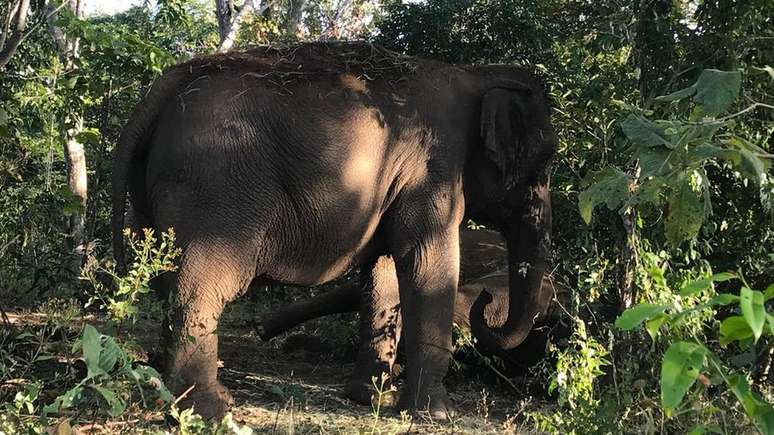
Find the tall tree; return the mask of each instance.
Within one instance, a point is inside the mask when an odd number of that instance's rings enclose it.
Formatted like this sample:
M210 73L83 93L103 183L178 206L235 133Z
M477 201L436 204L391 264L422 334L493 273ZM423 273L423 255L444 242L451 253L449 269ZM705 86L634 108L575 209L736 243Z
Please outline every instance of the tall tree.
M3 22L2 32L0 35L0 69L4 68L18 48L23 39L26 26L30 3L30 0L16 0L9 4Z
M86 158L84 144L78 140L78 135L83 131L83 114L81 108L76 106L72 108L65 120L65 130L63 144L69 191L78 199L80 207L70 215L67 229L73 244L75 255L72 267L75 272L79 270L85 251L84 245L85 239L85 213L88 197L88 183ZM67 34L66 30L57 24L58 6L50 0L45 7L49 30L58 48L58 55L62 64L65 74L74 72L77 67L77 61L80 49L80 39ZM81 18L83 14L81 0L65 0L62 5L77 18Z

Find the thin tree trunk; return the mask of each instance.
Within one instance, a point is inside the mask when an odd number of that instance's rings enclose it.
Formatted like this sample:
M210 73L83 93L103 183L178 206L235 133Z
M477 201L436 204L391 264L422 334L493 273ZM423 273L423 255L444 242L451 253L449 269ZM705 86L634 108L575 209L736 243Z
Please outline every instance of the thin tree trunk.
M306 0L289 0L289 7L288 18L286 30L286 35L297 38L299 35L303 11L306 4Z
M246 15L254 9L254 0L245 0L243 6L234 14L230 14L230 20L225 26L225 28L220 27L221 23L221 18L219 15L220 42L217 52L223 52L227 51L233 46L239 31L242 21ZM218 0L219 4L223 0Z
M68 118L68 128L65 133L64 144L64 154L69 190L79 198L79 209L70 216L67 230L73 245L75 254L72 267L74 273L78 273L85 253L85 216L88 197L88 184L86 158L84 145L77 140L77 136L83 129L83 116L80 110L75 110ZM76 68L74 60L79 57L79 39L67 36L63 29L56 25L56 19L55 6L51 3L47 3L46 8L49 27L50 32L59 49L59 56L66 72ZM82 13L80 0L67 0L66 7L72 11L76 17L80 17Z
M16 0L9 8L3 24L2 33L0 36L0 70L4 68L17 50L24 36L24 31L26 27L30 1L28 0Z

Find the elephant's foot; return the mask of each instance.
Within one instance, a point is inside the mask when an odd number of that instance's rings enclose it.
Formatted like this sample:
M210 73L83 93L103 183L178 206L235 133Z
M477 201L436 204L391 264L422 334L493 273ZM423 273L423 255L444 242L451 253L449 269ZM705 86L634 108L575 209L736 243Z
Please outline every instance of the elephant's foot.
M350 379L345 385L344 392L346 397L351 400L359 404L375 406L379 403L381 407L393 407L397 402L397 392L391 386L391 382L385 382L385 384L380 386L380 391L376 388L371 380ZM380 385L381 382L377 379L376 384Z
M216 381L216 384L205 387L195 386L181 402L180 408L194 407L194 412L200 415L206 420L221 420L234 404L234 400L228 388Z
M430 386L421 388L418 393L408 389L402 393L397 405L398 412L405 410L421 417L428 417L435 421L445 421L452 418L455 412L454 407L448 395L444 386L440 384Z

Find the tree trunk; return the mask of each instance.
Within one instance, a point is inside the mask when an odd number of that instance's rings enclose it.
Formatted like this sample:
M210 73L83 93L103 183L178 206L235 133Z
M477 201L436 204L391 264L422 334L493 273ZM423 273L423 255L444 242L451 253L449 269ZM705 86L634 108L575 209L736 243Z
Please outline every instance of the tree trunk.
M290 0L289 5L288 18L286 30L287 35L294 38L298 38L304 9L306 4L306 0Z
M242 20L247 13L253 10L254 6L253 0L246 0L241 8L237 12L232 0L216 0L216 10L218 18L219 32L220 40L217 52L224 52L229 50L233 45L237 37Z
M29 0L18 0L9 6L8 11L3 23L2 34L0 34L0 70L4 68L18 48L22 41L27 22L27 18L30 2Z
M84 244L85 240L85 215L88 196L88 184L86 159L84 145L77 140L78 135L83 129L83 117L80 108L76 108L68 117L67 121L68 127L65 133L63 146L69 191L78 198L80 207L70 217L67 230L74 249L74 256L71 268L74 273L78 274L82 263L85 252ZM49 26L49 30L59 50L59 56L66 72L76 68L75 61L79 55L79 38L69 37L62 28L56 26L56 8L50 1L45 7ZM80 0L67 0L65 5L77 18L82 16L81 4Z

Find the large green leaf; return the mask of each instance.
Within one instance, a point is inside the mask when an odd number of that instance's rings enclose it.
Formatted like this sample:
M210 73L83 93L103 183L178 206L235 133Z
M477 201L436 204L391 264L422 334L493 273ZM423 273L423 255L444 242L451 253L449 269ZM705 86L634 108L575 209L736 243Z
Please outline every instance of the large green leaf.
M688 389L694 384L704 364L706 353L706 349L701 344L679 341L672 344L663 356L661 371L661 391L662 405L668 416L679 406Z
M728 384L743 407L746 413L763 434L770 434L774 433L774 408L752 391L749 384L745 378L737 373L728 378Z
M631 141L639 145L648 146L666 146L674 149L674 145L662 127L641 116L630 114L621 124L622 131Z
M704 69L700 75L695 85L696 89L696 93L693 98L694 101L702 106L704 114L708 116L716 116L725 111L733 102L738 97L741 86L741 75L739 71L723 71L712 69Z
M680 100L687 97L694 95L696 92L696 85L691 86L674 92L667 95L659 96L655 98L656 101L663 102L667 102Z
M87 324L84 327L82 335L80 340L83 352L84 359L87 367L87 378L91 378L98 375L106 373L100 366L101 341L101 334L92 326Z
M108 413L110 416L115 417L123 413L126 407L126 406L123 400L121 400L115 392L102 386L94 385L93 388L100 393L109 406Z
M710 277L689 282L683 285L678 293L683 297L692 295L708 289L713 282L721 282L736 278L736 274L726 272L724 273L715 274Z
M703 199L698 193L693 190L688 177L682 177L677 180L678 185L675 192L669 200L669 204L667 216L665 223L665 232L667 240L674 245L678 245L681 242L695 237L698 233L704 220L705 214L705 207Z
M578 205L581 216L587 225L591 222L593 209L598 205L604 203L611 210L615 210L629 197L629 189L630 177L625 173L615 168L609 167L597 173L592 177L592 184L584 191L579 196L579 201Z
M742 287L740 295L740 306L743 316L753 333L756 342L759 339L763 331L763 328L766 321L766 310L764 304L764 297L762 292L745 287Z
M719 340L721 345L724 346L734 341L741 341L749 339L753 337L753 332L745 319L740 316L730 316L722 321L720 327L720 335Z
M652 318L664 312L669 305L665 305L644 303L643 304L639 304L626 310L616 319L615 324L616 327L623 330L632 330L644 321Z

